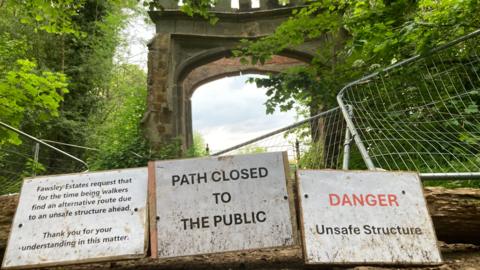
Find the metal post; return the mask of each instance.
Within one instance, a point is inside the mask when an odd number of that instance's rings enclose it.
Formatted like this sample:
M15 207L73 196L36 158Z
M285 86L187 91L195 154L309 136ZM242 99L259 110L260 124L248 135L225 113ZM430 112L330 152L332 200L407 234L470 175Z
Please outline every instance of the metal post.
M33 170L32 175L36 177L37 165L39 161L39 152L40 144L37 142L34 147L34 163L32 169Z
M71 158L83 164L87 170L85 171L88 171L88 164L76 157L69 154L38 139L32 136L13 127L7 124L0 121L0 126L2 126L15 132L32 140L44 146L62 154Z
M344 147L343 160L342 169L344 170L348 170L349 168L350 150L352 138L351 140L351 134L349 129L346 125ZM353 110L351 105L347 105L348 113L349 113L349 117L352 117L353 115Z
M299 146L300 144L297 138L295 144L295 148L297 159L297 164L300 160L301 155L300 150L300 146Z
M349 130L347 126L346 128L345 135L344 148L343 159L342 170L348 170L349 168L350 151L351 135Z
M352 83L343 88L337 96L337 101L340 107L348 128L350 130L352 138L354 139L358 149L359 150L364 161L366 165L369 170L376 170L376 168L368 153L368 152L359 135L351 118L350 117L347 107L344 103L342 99L344 92Z

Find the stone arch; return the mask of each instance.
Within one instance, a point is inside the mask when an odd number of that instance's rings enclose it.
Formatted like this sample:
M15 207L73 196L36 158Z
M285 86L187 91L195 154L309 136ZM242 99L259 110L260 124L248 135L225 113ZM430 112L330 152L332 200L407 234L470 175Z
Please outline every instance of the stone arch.
M162 144L174 138L181 138L185 150L191 143L191 113L189 99L195 88L206 81L244 72L264 73L282 71L270 65L241 66L233 64L230 51L238 45L241 39L253 39L272 34L278 25L288 18L295 7L301 5L302 1L290 1L289 5L279 6L278 1L260 0L260 8L254 9L247 5L241 4L249 2L240 0L240 9L233 10L223 6L213 7L212 11L220 18L218 24L212 25L202 19L190 17L181 12L173 6L162 11L150 12L150 16L156 25L156 35L148 45L149 50L148 63L148 91L147 110L142 122L145 134L155 149L161 148ZM321 45L321 41L311 41L300 46L282 52L279 56L294 61L284 65L285 67L309 62L316 49ZM222 70L214 71L215 65L221 64L216 61L230 61L232 67L229 71ZM192 83L192 76L201 71L208 73L205 79Z
M217 47L210 49L202 51L184 60L177 68L175 76L175 80L180 81L184 79L191 72L195 69L211 63L223 58L228 58L228 59L233 57L231 52L236 46L231 46L227 47ZM284 58L288 58L296 61L297 62L309 63L313 57L312 52L305 52L289 49L285 50L277 55L273 56L274 58L279 56ZM252 65L243 64L239 64L236 66L240 69L247 67L252 67ZM253 66L260 70L268 68L264 67L263 69L261 64ZM268 62L264 64L268 66Z
M305 65L306 63L304 59L300 60L298 59L280 55L273 56L271 60L262 65L249 65L241 64L239 59L226 56L215 60L214 60L209 63L199 66L192 70L181 79L177 80L181 86L176 90L184 92L177 94L182 97L181 101L183 104L184 111L180 112L179 119L184 118L181 122L186 144L187 147L193 144L192 131L192 121L191 98L196 89L202 85L222 78L241 75L242 74L259 74L266 75L281 72L286 69L295 66Z

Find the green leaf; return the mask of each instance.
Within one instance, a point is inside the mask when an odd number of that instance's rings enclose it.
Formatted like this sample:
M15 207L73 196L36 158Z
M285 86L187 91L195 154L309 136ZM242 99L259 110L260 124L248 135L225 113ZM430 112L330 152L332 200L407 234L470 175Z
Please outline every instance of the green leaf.
M476 104L471 104L466 108L464 109L466 110L464 110L466 114L471 114L478 113L479 111L478 105Z

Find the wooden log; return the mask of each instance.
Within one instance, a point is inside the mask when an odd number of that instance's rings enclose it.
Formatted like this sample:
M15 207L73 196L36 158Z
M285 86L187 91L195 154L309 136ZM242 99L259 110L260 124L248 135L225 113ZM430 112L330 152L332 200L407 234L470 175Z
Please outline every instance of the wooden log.
M3 259L3 256L5 251L11 226L16 209L18 203L19 195L7 195L5 196L0 196L0 263Z
M438 239L448 243L463 243L480 244L480 189L463 188L455 189L449 189L434 187L428 187L424 189L428 207L435 229Z

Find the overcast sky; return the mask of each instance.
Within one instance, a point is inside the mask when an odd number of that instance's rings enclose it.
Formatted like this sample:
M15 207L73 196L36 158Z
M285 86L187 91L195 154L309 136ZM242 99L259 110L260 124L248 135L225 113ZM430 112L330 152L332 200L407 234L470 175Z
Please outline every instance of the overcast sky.
M249 76L237 76L222 79L203 85L196 90L192 97L192 107L193 129L200 132L212 151L221 150L279 128L290 124L295 121L295 112L276 112L272 115L267 115L264 103L267 99L266 90L262 88L258 88L253 84L244 83Z
M198 131L209 145L211 152L223 149L264 134L275 129L285 126L294 122L295 112L283 113L277 112L272 115L266 115L264 104L267 98L264 89L259 89L253 84L244 83L249 76L237 76L217 80L199 87L195 92L192 98L192 114L194 131ZM153 25L145 23L142 17L131 21L123 33L129 45L118 53L123 60L141 66L146 72L147 66L147 42L155 35L155 29Z

